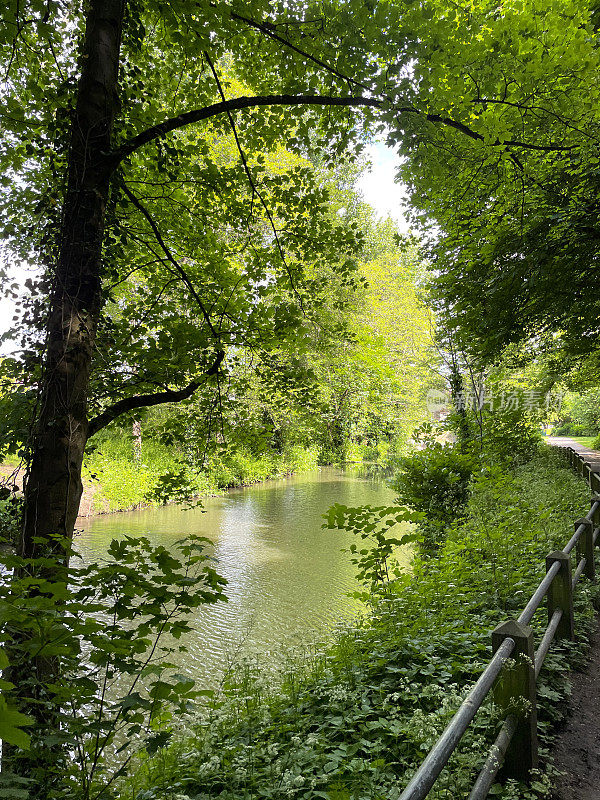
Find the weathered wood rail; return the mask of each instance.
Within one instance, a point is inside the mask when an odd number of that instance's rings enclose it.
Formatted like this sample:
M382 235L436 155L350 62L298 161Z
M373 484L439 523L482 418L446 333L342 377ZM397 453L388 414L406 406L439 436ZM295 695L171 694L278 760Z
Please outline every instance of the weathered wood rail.
M509 620L499 625L491 634L493 656L488 665L402 794L399 800L424 800L432 788L488 694L493 690L495 703L506 711L505 720L469 795L468 800L484 800L501 768L504 777L527 781L531 770L538 765L538 752L536 697L536 681L551 644L556 638L574 639L573 592L582 575L591 580L595 578L595 548L600 532L600 474L594 471L583 456L570 447L556 447L570 464L588 483L592 492L590 512L574 523L574 532L562 551L555 551L546 556L546 574L517 620ZM548 623L536 650L534 643L534 632L529 624L546 597ZM571 554L574 550L576 554L575 571L572 575Z

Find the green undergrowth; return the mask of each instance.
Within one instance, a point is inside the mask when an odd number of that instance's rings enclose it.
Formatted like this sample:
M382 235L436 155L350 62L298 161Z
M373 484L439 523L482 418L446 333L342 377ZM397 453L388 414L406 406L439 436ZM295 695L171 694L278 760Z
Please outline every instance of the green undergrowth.
M497 624L518 615L543 575L545 554L565 545L573 529L573 520L585 513L590 501L587 488L545 447L533 460L506 473L498 469L475 476L466 512L460 524L451 525L437 557L415 554L411 572L383 586L373 601L371 613L353 627L340 631L333 646L319 652L293 657L275 681L248 661L232 671L221 690L169 748L139 765L134 779L121 788L120 797L141 800L231 800L272 798L393 800L397 798L490 658L490 633ZM577 643L553 644L538 682L540 744L543 767L530 788L512 784L493 786L492 797L528 799L547 796L552 778L548 750L564 698L569 691L568 669L583 663L598 590L583 578L576 594ZM465 798L501 721L491 701L485 703L430 795L430 800L459 800ZM537 643L547 618L543 607L534 618Z
M317 465L317 448L290 447L284 454L268 453L257 455L240 449L207 458L204 464L196 464L186 451L149 439L144 441L139 459L134 458L132 437L110 435L100 440L85 460L83 478L93 491L92 510L97 513L132 509L144 505L157 503L164 499L182 500L186 498L216 494L226 488L247 485L264 480L315 469Z

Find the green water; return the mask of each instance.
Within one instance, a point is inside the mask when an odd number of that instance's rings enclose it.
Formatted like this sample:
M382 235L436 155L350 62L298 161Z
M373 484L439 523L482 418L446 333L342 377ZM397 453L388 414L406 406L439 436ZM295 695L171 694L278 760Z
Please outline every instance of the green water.
M86 561L102 557L111 539L125 534L148 536L153 542L166 545L190 533L206 536L213 541L218 572L226 578L228 601L200 608L194 621L194 632L185 643L189 651L182 656L181 669L207 685L216 685L230 661L242 655L254 655L265 666L278 665L294 647L328 639L336 623L353 618L360 611L356 601L348 598L347 593L357 587L348 554L340 551L351 540L348 533L321 529L322 515L335 502L350 506L369 503L382 506L393 501L393 492L380 480L359 478L356 472L325 468L318 471L228 492L223 496L204 500L204 511L171 506L107 515L79 521L78 548Z

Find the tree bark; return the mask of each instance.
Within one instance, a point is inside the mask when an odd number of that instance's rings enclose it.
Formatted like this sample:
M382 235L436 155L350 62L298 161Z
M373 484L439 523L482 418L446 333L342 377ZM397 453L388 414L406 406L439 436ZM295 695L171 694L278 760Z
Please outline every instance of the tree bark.
M117 87L124 0L92 0L87 22L81 76L72 128L68 170L68 181L47 332L47 349L40 394L39 412L32 450L32 459L25 489L25 512L20 554L26 558L53 553L60 556L61 545L50 544L56 535L71 539L82 491L81 470L84 449L87 438L87 399L95 336L101 305L102 248L110 173L106 165L106 155L111 150L111 134L117 106Z
M29 561L15 574L15 591L19 591L19 578L37 576L55 585L66 582L70 548L82 490L81 473L83 454L88 434L87 401L95 335L101 307L102 247L110 173L106 166L117 103L117 87L124 0L91 0L87 21L76 107L72 124L67 183L56 266L50 300L45 359L39 395L37 419L32 442L32 456L24 489L24 516L18 555ZM9 631L7 644L10 666L5 677L15 685L14 694L20 709L34 717L32 748L26 752L3 746L2 773L10 772L33 781L28 787L31 799L50 797L60 776L61 750L55 742L59 727L59 710L53 707L51 686L58 676L58 657L44 655L43 647L29 662L26 658L29 631L16 625ZM46 593L46 589L26 584L24 602Z

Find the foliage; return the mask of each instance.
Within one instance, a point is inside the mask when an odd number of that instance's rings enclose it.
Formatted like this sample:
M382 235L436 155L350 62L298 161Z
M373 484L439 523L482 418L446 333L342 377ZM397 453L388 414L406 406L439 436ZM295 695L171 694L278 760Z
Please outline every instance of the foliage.
M461 517L467 505L470 492L470 483L473 473L477 468L476 456L469 452L464 452L452 444L444 444L434 439L428 441L424 449L404 458L400 462L400 471L392 484L398 495L399 502L422 515L418 524L423 536L423 546L426 551L436 552L443 540L447 526Z
M51 558L25 559L7 552L2 556L3 569L15 572L13 581L1 589L0 616L12 658L7 675L10 681L1 683L9 703L17 678L27 691L26 708L36 709L37 725L29 730L30 748L25 755L36 759L36 770L19 778L18 765L26 739L10 732L6 738L19 746L3 767L3 791L27 788L29 797L91 798L104 796L116 777L125 774L136 749L144 747L150 754L169 740L171 720L190 710L192 702L204 693L194 687L194 681L176 672L169 654L185 651L185 636L190 630L189 615L197 606L224 600L223 580L215 571L205 550L209 540L194 535L179 541L169 551L146 540L127 536L113 541L103 562L70 567L69 585L47 580ZM38 658L34 669L32 655L42 656L46 663L57 660L61 667L53 683L49 683ZM26 719L11 712L6 722L23 723ZM46 725L40 724L40 706L44 708ZM17 769L12 784L10 768ZM34 585L36 592L23 592Z
M22 498L8 487L0 486L0 542L6 542L15 547L18 540L19 531L19 527L22 511Z
M393 558L396 548L414 542L417 537L414 533L408 532L400 533L394 530L398 524L416 521L422 517L394 507L381 507L365 506L358 508L350 508L336 503L329 510L326 516L327 521L322 527L329 529L345 529L359 537L362 545L351 544L348 550L351 562L357 567L356 577L370 591L357 594L368 602L372 596L385 590L392 580L399 577L401 572L397 562Z
M559 436L576 437L588 437L594 439L596 431L584 425L568 422L553 428L553 435Z
M512 404L503 405L491 397L486 407L461 407L461 413L450 414L443 425L424 424L414 432L413 437L420 449L398 460L399 469L393 483L398 495L398 500L420 516L417 525L422 534L421 545L424 553L436 554L445 538L449 527L462 519L474 486L482 475L499 474L531 460L536 455L541 440L536 413L524 409L519 393L512 393ZM449 432L458 431L462 437L454 443L446 440ZM491 383L492 391L499 385Z
M214 453L203 461L197 460L199 448L186 449L186 442L174 441L169 445L163 443L152 433L144 434L140 462L135 455L131 435L123 429L105 432L99 439L93 452L84 461L84 474L89 492L93 493L91 512L106 512L136 508L141 505L170 502L185 502L192 498L216 494L226 488L247 485L260 481L314 469L318 466L316 445L306 447L298 445L288 446L282 454L268 449L261 453L251 453L240 445Z
M380 448L387 449L392 441L395 448L405 447L414 427L423 420L426 412L424 398L432 380L432 370L437 363L432 340L433 322L431 314L419 296L420 284L424 279L425 267L415 246L404 251L393 241L396 235L390 223L366 227L364 235L371 237L370 257L359 265L368 285L363 300L358 306L350 327L354 342L335 349L321 358L317 373L327 375L321 403L321 418L325 424L322 436L324 443L322 461L349 459L348 442L372 448L376 458L380 458Z
M15 707L8 704L2 692L10 691L14 686L8 681L0 680L0 741L6 742L9 745L15 745L22 749L28 749L30 744L30 737L23 728L33 724L33 719L19 712ZM5 671L9 666L8 660L4 651L0 647L0 670Z
M533 458L539 447L541 439L539 424L539 415L535 411L529 412L523 409L523 398L515 394L516 403L514 407L498 408L493 407L482 414L482 455L484 462L512 466L525 463Z
M98 512L130 509L150 502L154 496L159 503L161 495L158 488L169 473L178 475L177 488L183 487L184 498L210 492L213 487L209 481L188 468L175 450L164 445L150 437L144 436L140 461L136 458L131 433L125 430L117 429L101 436L84 462L84 475L93 493L92 510ZM174 489L166 495L169 499L175 499L177 495Z
M436 0L410 9L403 24L421 26L422 35L415 47L415 63L409 97L451 119L454 125L406 126L404 137L393 131L389 135L406 159L402 172L409 186L414 221L429 238L436 271L433 292L452 329L459 331L470 350L491 364L510 343L521 343L530 355L552 353L558 374L589 358L597 376L595 301L589 293L589 266L598 260L597 210L598 178L597 131L600 58L597 5L579 0L561 0L502 3L502 14L495 3L481 0L460 9L447 0Z
M580 394L571 392L566 393L562 405L558 422L555 429L556 435L567 435L590 436L596 435L600 429L600 390L597 386Z
M254 664L241 665L228 679L226 687L174 745L158 757L147 761L120 794L143 800L258 798L295 797L311 800L326 798L399 797L409 778L441 732L489 658L489 632L500 622L519 612L544 573L544 557L548 551L563 546L570 533L572 522L588 504L588 488L546 449L525 465L477 478L462 524L453 526L438 559L424 558L415 552L411 573L392 580L374 600L371 614L356 627L340 632L335 645L326 651L292 656L277 688ZM599 594L594 586L583 581L576 592L577 629L583 632L578 644L556 643L548 656L538 682L540 742L544 757L561 714L560 700L568 693L567 666L581 662L587 631L593 620L592 600ZM486 702L430 795L436 800L465 798L500 721L492 705ZM497 797L524 799L532 796L528 788L512 783L494 788ZM547 773L538 775L533 796L542 797L550 784ZM547 623L542 612L533 619L537 630Z

